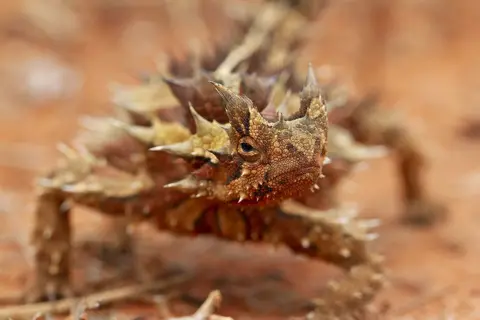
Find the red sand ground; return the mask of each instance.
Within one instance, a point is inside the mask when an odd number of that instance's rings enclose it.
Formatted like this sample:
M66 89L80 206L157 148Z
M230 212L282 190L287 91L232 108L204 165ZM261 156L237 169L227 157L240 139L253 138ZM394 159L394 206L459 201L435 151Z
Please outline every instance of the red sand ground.
M408 118L407 124L416 132L430 160L427 181L433 196L447 204L450 214L446 222L428 230L409 228L398 224L397 219L401 209L394 165L390 158L372 162L368 170L355 174L344 191L344 200L357 202L362 215L381 218L380 236L375 245L386 257L391 283L377 299L377 307L391 306L388 319L480 319L480 232L480 217L474 205L480 195L480 155L479 140L463 138L458 131L470 120L480 119L478 90L480 86L480 45L478 41L480 5L473 1L444 2L422 1L393 1L387 6L376 0L343 2L329 8L313 35L314 41L306 56L316 64L327 63L341 64L362 93L373 87L382 90L386 107L398 107ZM51 166L57 155L54 143L71 139L78 128L78 116L109 113L107 85L112 81L132 82L131 72L154 70L152 59L169 45L176 36L162 29L162 10L156 8L119 10L101 25L92 19L85 24L81 46L73 47L67 43L57 44L18 35L5 29L12 28L19 6L3 2L0 6L1 32L0 42L0 300L11 301L20 296L31 276L28 241L34 197L33 177ZM185 300L203 300L211 289L220 289L225 296L220 313L241 319L254 318L271 319L300 313L308 298L312 298L337 271L320 263L297 258L282 250L274 252L268 248L224 243L209 239L184 239L137 230L138 245L146 251L141 259L151 260L154 269L176 266L193 273L196 279L181 288ZM69 100L53 103L35 103L18 95L13 71L31 57L44 54L57 54L81 74L84 80L82 92ZM112 239L106 228L105 219L80 208L75 214L76 245L87 240ZM81 260L75 273L75 282L78 288L87 288L99 279L95 267L110 276L119 270L91 257ZM124 27L140 19L152 22L152 34L135 38L137 47L146 46L141 54L121 45ZM155 315L153 307L136 307L116 309L116 315ZM172 313L179 315L193 311L194 303L170 303ZM84 6L79 9L85 15L91 9Z

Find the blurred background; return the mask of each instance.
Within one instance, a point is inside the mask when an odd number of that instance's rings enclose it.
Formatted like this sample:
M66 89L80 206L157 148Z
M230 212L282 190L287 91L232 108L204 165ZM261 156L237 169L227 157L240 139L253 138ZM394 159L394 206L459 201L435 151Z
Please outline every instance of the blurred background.
M480 2L473 0L342 0L330 2L319 17L309 35L311 39L303 54L305 61L312 61L316 66L327 65L350 83L361 93L379 90L383 108L396 108L409 119L406 124L417 136L429 161L427 183L433 195L448 205L449 215L446 221L429 229L414 229L399 224L397 218L400 210L399 187L392 159L371 160L367 171L355 172L342 192L342 200L356 202L363 216L381 218L380 237L375 246L386 255L391 283L377 299L376 307L392 310L388 319L480 319L480 216L476 206L480 192ZM164 55L182 55L188 48L188 39L195 38L204 43L221 41L227 34L230 21L227 12L236 8L235 3L248 1L192 0L21 0L1 2L0 7L0 299L6 303L19 298L31 276L31 251L29 239L34 201L34 178L52 167L57 157L56 143L70 141L78 130L80 117L111 114L110 87L111 83L134 84L140 75L157 71ZM178 290L181 297L168 304L174 314L193 311L212 289L220 289L225 297L221 314L229 316L272 319L271 313L280 317L301 312L336 270L322 264L295 257L281 250L273 252L265 247L222 243L211 239L185 239L154 233L147 228L134 236L147 266L155 272L164 268L188 269L198 275L194 281ZM113 239L107 219L79 207L75 212L75 241L79 248L75 254L80 257L74 279L80 288L92 288L105 278L114 278L129 261L109 263L108 254L80 245L88 240L109 242ZM151 316L156 313L150 306L117 308L109 313L132 318L139 315ZM232 262L242 267L231 271Z

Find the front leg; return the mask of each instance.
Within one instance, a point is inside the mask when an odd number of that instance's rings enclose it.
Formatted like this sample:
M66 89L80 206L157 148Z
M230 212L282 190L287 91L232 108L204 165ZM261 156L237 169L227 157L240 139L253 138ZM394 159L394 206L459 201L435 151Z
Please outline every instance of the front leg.
M35 213L35 222L33 234L33 239L35 250L34 260L35 270L35 278L33 286L26 295L26 300L30 302L42 300L54 300L71 296L73 293L70 286L70 264L71 242L70 208L65 197L53 191L42 190L37 201L37 207Z
M315 210L297 202L287 201L278 206L266 207L260 210L255 207L232 205L218 205L201 197L184 201L161 214L155 215L157 228L190 235L207 234L232 241L266 242L275 245L282 245L288 247L295 253L337 265L347 271L347 277L340 282L331 283L328 290L318 301L318 308L312 315L317 319L349 319L364 312L366 306L382 286L384 278L382 270L380 257L368 251L368 243L377 236L369 233L369 229L376 225L377 221L355 221L352 216L343 211L334 209L326 211Z
M28 301L55 300L72 295L70 288L71 258L71 227L69 202L82 205L119 219L121 233L125 235L125 219L131 222L141 220L146 217L142 208L150 206L149 200L155 199L145 192L153 187L151 181L145 174L131 174L106 166L97 166L94 171L90 166L75 158L76 162L72 160L65 166L60 168L39 180L40 194L37 200L33 238L35 248L34 265L36 277L33 288L25 295Z
M264 234L264 239L276 243L281 243L289 247L297 254L304 254L320 260L332 263L347 271L347 277L337 282L331 282L323 296L316 300L317 304L316 310L309 315L308 319L357 319L365 313L365 307L382 287L384 282L384 276L381 264L382 259L379 255L371 253L368 248L368 243L377 236L369 233L369 229L377 225L377 221L357 221L335 209L324 211L313 210L296 202L288 201L282 204L280 209L273 218L270 226Z

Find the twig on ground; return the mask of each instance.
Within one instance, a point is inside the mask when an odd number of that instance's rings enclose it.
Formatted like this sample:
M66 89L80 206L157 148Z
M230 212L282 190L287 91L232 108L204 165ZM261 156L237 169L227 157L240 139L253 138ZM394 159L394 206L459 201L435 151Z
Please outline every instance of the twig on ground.
M65 299L53 302L48 302L22 305L10 306L0 308L0 319L10 318L15 320L20 319L30 319L35 315L41 313L63 313L68 312L82 300L86 310L88 309L114 302L116 302L140 295L146 292L156 290L162 290L172 286L177 285L185 281L188 277L185 275L173 276L166 280L157 281L152 283L132 285L88 295L83 297Z
M211 292L205 301L194 314L190 316L180 317L173 317L167 320L233 320L232 318L213 314L220 305L221 301L221 295L220 291L216 290Z

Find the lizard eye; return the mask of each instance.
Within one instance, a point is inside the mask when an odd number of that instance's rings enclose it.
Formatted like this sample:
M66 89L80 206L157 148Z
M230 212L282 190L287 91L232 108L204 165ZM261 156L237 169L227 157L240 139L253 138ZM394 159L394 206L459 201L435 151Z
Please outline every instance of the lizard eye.
M253 151L254 149L254 147L248 143L244 142L240 144L241 147L243 152L247 153Z
M250 162L254 162L258 160L260 157L260 153L255 146L255 144L253 140L249 137L245 137L240 140L238 146L237 151L240 156L245 160Z

